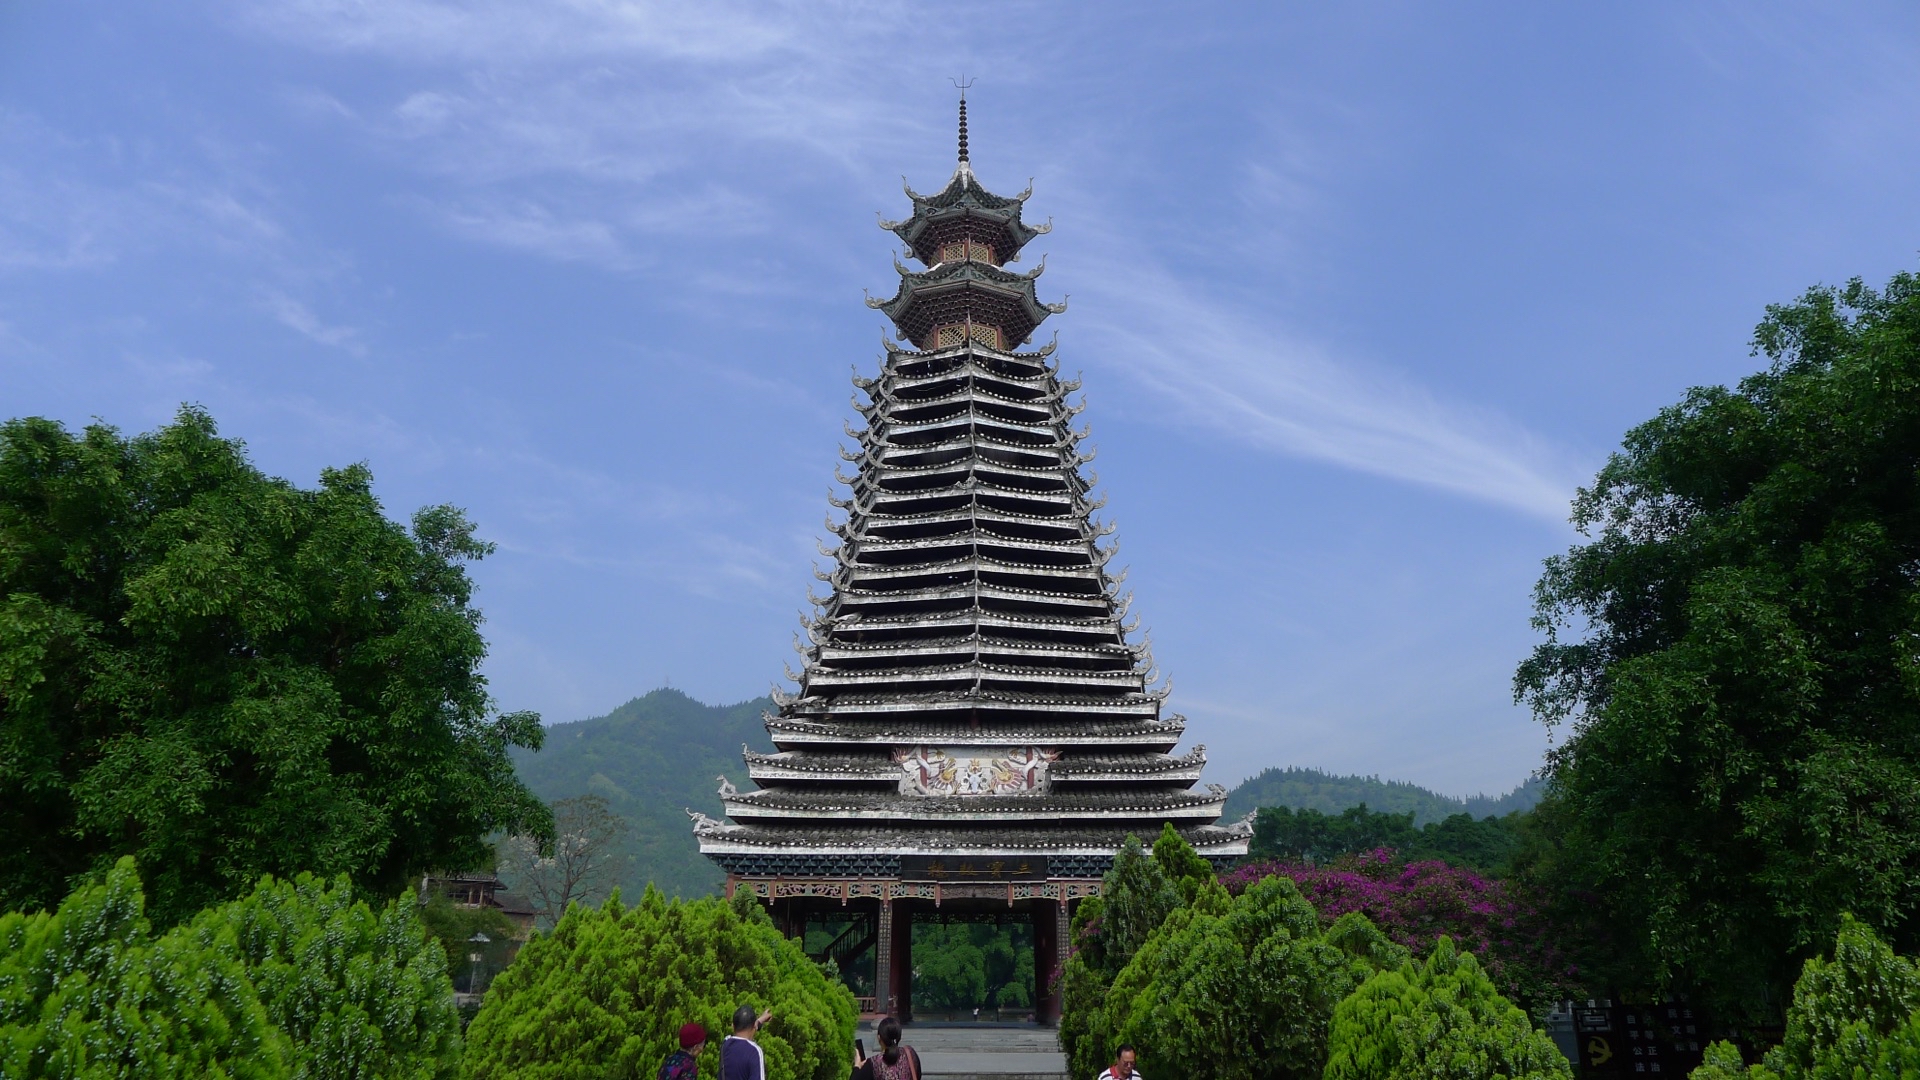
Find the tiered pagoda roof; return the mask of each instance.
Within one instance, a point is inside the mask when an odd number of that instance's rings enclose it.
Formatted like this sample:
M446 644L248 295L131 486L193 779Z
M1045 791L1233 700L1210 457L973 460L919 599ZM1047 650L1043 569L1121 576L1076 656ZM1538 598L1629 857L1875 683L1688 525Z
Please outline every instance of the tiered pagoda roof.
M897 855L1064 854L1084 873L1099 873L1128 833L1151 839L1169 821L1204 854L1219 860L1245 854L1249 827L1217 825L1227 793L1215 784L1198 789L1205 748L1171 757L1186 722L1161 710L1169 688L1156 685L1151 656L1109 565L1114 553L1082 466L1092 458L1072 420L1084 407L1067 401L1080 384L1060 377L1052 345L1018 352L1044 318L1065 308L1038 300L1031 274L1001 268L1046 229L1020 220L1027 194L1003 199L982 187L966 158L963 125L960 164L939 194L915 195L909 219L883 223L927 268L901 271L900 289L892 300L868 302L888 315L912 346L888 341L879 378L854 380L866 397L857 452L841 451L858 472L845 477L832 572L815 572L831 588L806 623L797 693L779 692L766 724L778 753L745 753L754 791L722 790L727 823L694 814L701 850L733 873L833 874L855 864L872 871Z

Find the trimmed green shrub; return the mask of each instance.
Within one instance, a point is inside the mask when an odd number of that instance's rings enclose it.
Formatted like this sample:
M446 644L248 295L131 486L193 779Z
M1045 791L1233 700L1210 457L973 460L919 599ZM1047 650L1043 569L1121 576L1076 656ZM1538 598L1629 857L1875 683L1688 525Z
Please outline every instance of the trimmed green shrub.
M134 860L126 856L107 874L106 882L74 891L55 913L0 915L0 1075L16 1080L111 1077L136 1080L213 1077L237 1080L430 1080L458 1073L457 1019L439 948L423 933L410 900L388 904L378 915L353 896L344 876L330 885L306 874L290 883L264 879L251 896L203 912L188 924L154 938Z
M1407 957L1360 915L1347 916L1323 931L1317 914L1288 879L1271 877L1233 899L1217 883L1198 890L1193 905L1176 908L1146 940L1109 986L1102 1007L1084 1017L1085 1030L1071 1052L1070 1063L1075 1075L1093 1075L1118 1044L1136 1046L1142 1071L1148 1075L1216 1077L1220 1080L1317 1079L1325 1061L1327 1022L1336 1004L1384 963L1395 966Z
M1867 926L1849 915L1843 915L1831 960L1817 957L1808 959L1797 982L1782 1044L1766 1053L1764 1063L1743 1071L1739 1051L1728 1042L1711 1045L1705 1064L1693 1073L1694 1080L1725 1080L1742 1075L1755 1080L1903 1080L1920 1074L1920 965L1897 954Z
M731 1030L731 1012L741 1003L772 1009L773 1017L760 1034L769 1080L841 1080L848 1073L857 1012L851 993L777 931L756 900L742 890L732 903L715 898L670 901L650 887L638 906L624 907L617 894L596 910L574 905L550 934L535 937L494 983L467 1033L467 1063L474 1080L583 1080L650 1076L676 1044L675 1033L686 1021L698 1022L714 1035L700 1063L704 1075L718 1075L718 1035Z
M304 873L291 882L265 879L248 898L203 912L181 931L207 951L222 948L236 951L271 1021L290 1038L295 1074L305 1080L434 1080L459 1074L459 1022L441 945L427 934L411 896L386 905L378 914L355 896L344 874L331 883Z
M1449 938L1441 936L1424 963L1412 962L1373 975L1333 1010L1324 1080L1424 1080L1431 1077L1496 1078L1508 1080L1570 1080L1570 1063L1545 1034L1534 1029L1525 1013L1501 996L1471 953L1460 953Z
M242 965L230 931L207 938L178 932L153 940L135 864L129 856L111 868L104 883L75 890L55 912L0 914L0 1075L16 1080L112 1077L133 1080L196 1080L203 1077L262 1080L292 1077L291 1048L285 1035L273 1025Z

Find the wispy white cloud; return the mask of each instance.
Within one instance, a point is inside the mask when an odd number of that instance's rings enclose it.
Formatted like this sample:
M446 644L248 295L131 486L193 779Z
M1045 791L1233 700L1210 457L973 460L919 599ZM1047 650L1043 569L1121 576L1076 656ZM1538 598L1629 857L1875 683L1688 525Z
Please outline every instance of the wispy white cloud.
M366 124L460 194L415 200L443 226L478 242L623 272L651 263L654 240L697 223L705 232L793 227L774 207L800 174L854 177L877 188L904 139L939 138L903 117L897 87L926 79L912 41L913 11L904 5L690 5L607 0L470 5L434 0L351 3L340 0L284 0L247 8L246 20L258 30L310 48L386 59L417 84ZM1444 490L1548 519L1563 521L1574 475L1559 450L1512 421L1439 398L1387 365L1362 365L1329 353L1246 302L1202 294L1156 262L1151 233L1134 229L1124 247L1096 241L1080 255L1129 267L1126 295L1096 292L1078 298L1075 333L1091 336L1188 424L1260 448ZM1249 151L1232 194L1268 234L1250 238L1245 224L1221 223L1219 235L1179 241L1257 247L1269 258L1298 249L1290 235L1326 206L1330 151L1293 128L1259 144L1285 148L1264 158ZM1088 223L1126 221L1095 206L1100 154L1055 150L1053 199L1091 232Z
M364 355L365 347L359 339L359 331L350 326L326 324L307 305L277 289L267 289L262 294L262 304L281 324L320 344L344 349L356 355Z
M589 217L573 217L557 212L535 201L475 198L450 206L427 206L427 212L443 227L473 241L526 252L561 262L583 262L614 270L626 269L634 262L627 244L613 224Z
M1199 294L1194 288L1136 256L1129 260L1125 295L1101 290L1076 305L1087 314L1078 331L1100 340L1103 355L1121 363L1188 424L1257 447L1456 493L1554 521L1564 521L1579 471L1557 446L1485 410L1445 402L1401 373L1328 355L1272 320Z

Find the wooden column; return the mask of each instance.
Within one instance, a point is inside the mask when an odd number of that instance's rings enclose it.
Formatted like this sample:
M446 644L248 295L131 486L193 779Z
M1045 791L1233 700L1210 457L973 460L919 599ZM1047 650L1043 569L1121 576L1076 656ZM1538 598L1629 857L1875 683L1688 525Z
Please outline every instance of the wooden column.
M1043 1024L1056 1024L1060 1014L1060 998L1058 986L1049 982L1060 965L1064 953L1059 944L1065 940L1064 901L1043 899L1036 899L1032 902L1033 938L1034 945L1036 1021Z
M910 1021L912 1010L912 975L911 942L912 914L908 903L896 902L891 904L892 949L893 959L890 987L890 1003L885 1006L887 1012L903 1022Z
M883 1013L891 1012L891 989L894 983L893 960L893 902L883 897L879 902L876 919L875 955L874 960L876 1008Z

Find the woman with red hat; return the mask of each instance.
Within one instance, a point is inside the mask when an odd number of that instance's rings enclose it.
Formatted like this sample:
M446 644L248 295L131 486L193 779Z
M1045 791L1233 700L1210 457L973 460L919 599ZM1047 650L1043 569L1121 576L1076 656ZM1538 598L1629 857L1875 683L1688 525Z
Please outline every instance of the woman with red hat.
M698 1080L697 1058L707 1040L707 1033L699 1023L690 1022L680 1027L678 1035L680 1048L667 1056L658 1073L658 1080Z

